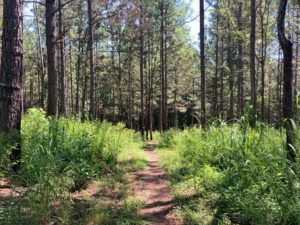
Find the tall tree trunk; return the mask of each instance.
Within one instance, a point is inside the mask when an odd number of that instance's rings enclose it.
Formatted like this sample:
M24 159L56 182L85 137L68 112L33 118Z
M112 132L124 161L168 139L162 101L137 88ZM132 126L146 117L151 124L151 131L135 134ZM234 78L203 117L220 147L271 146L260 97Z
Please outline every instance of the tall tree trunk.
M229 83L230 99L230 103L228 116L228 120L231 121L233 119L234 109L234 74L233 67L232 44L231 31L230 31L231 29L229 28L228 40L227 53L227 62L229 70Z
M11 154L11 159L14 163L12 170L18 170L20 165L21 149L20 134L22 107L22 87L23 65L23 0L3 0L3 21L2 44L2 52L0 78L0 131L8 134L16 143L16 148L14 148Z
M128 73L128 96L127 117L127 121L128 127L129 129L133 129L132 109L132 59L130 54L129 58ZM132 50L132 45L130 44L129 52L133 51Z
M144 139L144 43L143 24L143 9L141 4L140 7L141 12L140 21L140 111L140 129L142 138Z
M168 108L167 104L168 98L167 94L168 86L168 63L167 40L168 42L167 35L167 15L166 17L168 9L166 5L164 15L165 15L164 22L164 110L163 117L164 115L163 122L163 129L166 131L168 128Z
M175 67L174 76L174 87L175 85L174 94L174 101L173 105L174 104L173 108L174 114L173 120L174 128L177 129L178 129L178 120L177 105L177 95L178 83L177 70Z
M123 120L123 102L122 85L122 77L121 60L121 46L118 46L117 50L118 56L118 89L119 95L118 102L118 106L119 120Z
M220 114L222 119L224 119L224 69L223 65L224 57L224 41L222 37L221 43L222 41L221 50L221 63L222 65L220 73Z
M295 59L295 70L294 75L295 73L294 82L294 100L296 101L297 97L298 98L297 94L298 90L298 73L300 60L299 59L299 33L297 33L296 36L296 45L295 52L296 50ZM295 115L296 119L298 115L298 109L299 105L295 104ZM298 17L298 27L300 31L300 17ZM300 11L300 7L297 11L299 16Z
M46 36L47 54L48 76L48 103L47 114L52 116L56 116L58 112L58 97L57 75L55 65L56 67L56 62L55 41L55 0L46 0Z
M94 67L94 53L93 49L94 37L93 24L92 5L92 1L94 0L88 0L88 16L89 42L88 46L89 50L90 76L90 104L89 115L90 119L94 119L95 117L95 106L94 108L95 100L95 86Z
M240 38L239 37L238 44L238 62L237 66L238 74L238 116L239 118L244 115L244 89L243 70L243 40ZM242 2L239 3L238 18L238 28L241 33L243 29L242 18L243 6Z
M153 104L154 106L153 100L154 102L153 93L154 74L155 68L154 63L156 60L154 46L153 41L151 42L149 38L149 67L150 72L149 83L149 115L150 133L150 140L153 140ZM152 41L153 39L153 33L152 35ZM149 37L150 37L150 31L149 33Z
M70 42L69 45L69 68L70 72L69 70L70 82L70 98L71 112L73 116L74 113L74 103L73 88L74 90L73 85L73 81L72 60L73 62L72 53L72 42Z
M262 1L261 3L259 12L260 18L261 38L261 56L260 60L261 68L261 118L263 122L265 119L265 70L267 51L267 37L269 20L269 2L265 2L265 3L264 7ZM265 20L265 15L266 17L266 23Z
M79 36L78 51L77 55L76 72L76 89L75 106L75 110L76 114L79 114L79 97L80 83L81 65L83 50L82 46L81 45L80 35L77 36Z
M76 69L76 84L75 103L75 109L76 115L78 115L80 111L80 80L82 79L81 76L81 67L83 51L83 43L82 39L83 27L83 17L82 13L80 13L82 10L82 4L78 5L79 19L79 25L77 31L77 37L78 41L77 46L77 50Z
M150 33L148 29L148 108L147 113L148 127L150 134L150 140L152 140L152 81L153 77L152 70L152 66L151 62L152 52L151 46Z
M165 94L164 87L165 87L164 80L165 82L164 75L165 68L164 65L164 1L162 1L160 5L160 71L160 84L161 88L160 93L160 98L159 117L159 129L161 133L163 132L164 128L164 111L165 113L164 104L165 100L164 95Z
M81 115L81 119L82 121L85 120L87 115L86 114L86 104L87 86L88 80L87 71L88 63L86 58L84 65L84 70L82 86L82 98Z
M213 115L218 116L219 113L218 108L218 82L219 64L219 10L219 0L217 0L216 7L217 12L216 19L216 26L215 43L215 69L214 86L214 105L213 109L214 109Z
M251 0L251 22L250 41L250 70L251 90L251 107L252 105L250 120L250 126L255 128L256 120L257 97L256 92L256 78L255 57L255 52L256 32L256 0Z
M268 96L268 114L267 114L268 116L267 120L270 125L271 122L271 99L272 95L271 82L271 77L269 73L269 81Z
M30 77L30 99L29 106L32 107L33 106L34 98L34 82L33 77Z
M296 162L296 150L295 152L296 144L296 134L293 125L292 121L294 116L293 111L292 85L293 75L292 67L293 51L293 46L292 41L286 38L285 29L285 21L286 11L288 0L280 0L279 5L277 21L278 35L280 45L283 51L283 64L284 62L283 79L284 82L283 87L283 116L285 120L286 137L287 151L287 157L289 161L293 163Z
M206 105L205 107L206 99L206 88L205 69L205 54L204 49L205 51L205 32L204 21L205 17L204 4L204 0L199 0L200 4L200 52L201 80L201 125L204 126L206 125Z
M40 62L39 67L41 87L40 92L40 104L42 108L44 108L45 100L45 73L44 58L42 45L41 32L39 18L36 4L33 5L35 18L37 27L38 43L38 51Z
M67 81L65 69L65 49L64 34L64 30L62 10L62 0L58 0L59 24L59 38L60 58L60 113L64 115L67 115L68 113L68 109L67 84L66 86Z
M116 68L115 63L115 59L114 50L112 46L111 56L112 64L112 68L111 73L113 85L112 83L112 100L113 116L112 120L114 124L116 121L115 104L116 106L115 94L116 90L114 89L116 88L115 73ZM114 36L113 29L111 29L111 42L114 43Z
M281 87L282 77L281 54L280 47L278 50L278 54L277 77L277 86L276 90L277 94L278 110L278 121L280 128L282 125L282 89Z
M264 59L261 63L261 120L264 121L265 119L265 63Z

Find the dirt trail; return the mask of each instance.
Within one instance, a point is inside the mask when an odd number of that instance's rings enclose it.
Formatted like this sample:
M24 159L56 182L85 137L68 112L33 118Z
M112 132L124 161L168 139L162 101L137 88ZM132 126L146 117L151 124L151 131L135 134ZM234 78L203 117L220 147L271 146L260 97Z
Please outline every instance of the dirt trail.
M174 217L173 208L173 199L170 194L170 186L163 170L159 164L159 158L157 154L153 150L153 143L149 143L145 151L148 157L148 162L147 166L144 170L131 173L131 177L130 186L133 187L134 193L135 195L146 203L140 212L140 215L147 221L149 225L177 225L179 224Z

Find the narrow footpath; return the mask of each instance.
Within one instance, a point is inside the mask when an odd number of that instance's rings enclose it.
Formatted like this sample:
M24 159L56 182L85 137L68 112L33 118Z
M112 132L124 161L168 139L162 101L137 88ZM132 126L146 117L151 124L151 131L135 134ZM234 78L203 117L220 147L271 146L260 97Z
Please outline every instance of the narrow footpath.
M146 203L140 212L140 216L147 221L149 225L179 225L174 216L173 207L174 209L173 199L170 193L170 185L165 174L163 169L159 166L159 158L157 154L153 151L153 143L149 143L145 150L148 157L148 161L147 166L144 170L131 173L130 185L133 189L135 196L139 198Z

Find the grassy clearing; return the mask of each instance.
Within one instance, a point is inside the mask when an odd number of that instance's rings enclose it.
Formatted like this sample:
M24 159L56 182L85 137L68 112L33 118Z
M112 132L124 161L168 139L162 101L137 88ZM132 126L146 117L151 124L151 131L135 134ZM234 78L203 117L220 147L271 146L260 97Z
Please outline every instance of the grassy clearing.
M286 159L284 136L281 132L263 124L258 124L257 130L250 129L244 120L236 124L230 126L223 124L216 126L212 126L204 130L197 128L191 128L181 132L172 130L160 138L160 147L156 150L161 157L162 165L166 170L172 182L172 189L178 205L178 212L185 224L257 224L261 225L278 224L300 224L300 197L299 164L295 164L295 171L291 170Z
M6 139L4 135L0 135L0 146L1 156L0 175L12 182L11 187L23 188L23 192L16 192L14 196L0 198L0 224L8 225L13 224L99 224L105 225L132 224L137 224L141 223L137 213L142 204L131 196L130 189L127 185L127 172L143 168L145 164L145 156L141 148L143 144L138 134L133 131L125 129L123 124L113 125L109 123L96 123L88 121L82 122L75 118L62 118L55 120L46 117L44 111L32 108L22 120L22 155L21 170L16 174L9 170L11 166L7 159L10 152L14 147Z

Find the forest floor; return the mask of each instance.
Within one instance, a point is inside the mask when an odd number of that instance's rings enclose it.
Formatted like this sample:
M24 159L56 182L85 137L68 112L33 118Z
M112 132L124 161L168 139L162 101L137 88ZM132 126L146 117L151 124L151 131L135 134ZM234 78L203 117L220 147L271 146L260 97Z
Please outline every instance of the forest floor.
M145 151L148 157L147 167L143 170L130 173L129 186L133 189L135 197L141 200L145 203L141 210L140 209L139 215L150 225L177 225L181 224L177 221L174 210L174 200L170 193L171 189L168 180L164 171L159 164L159 157L153 150L153 146L156 142L149 142L146 146Z

